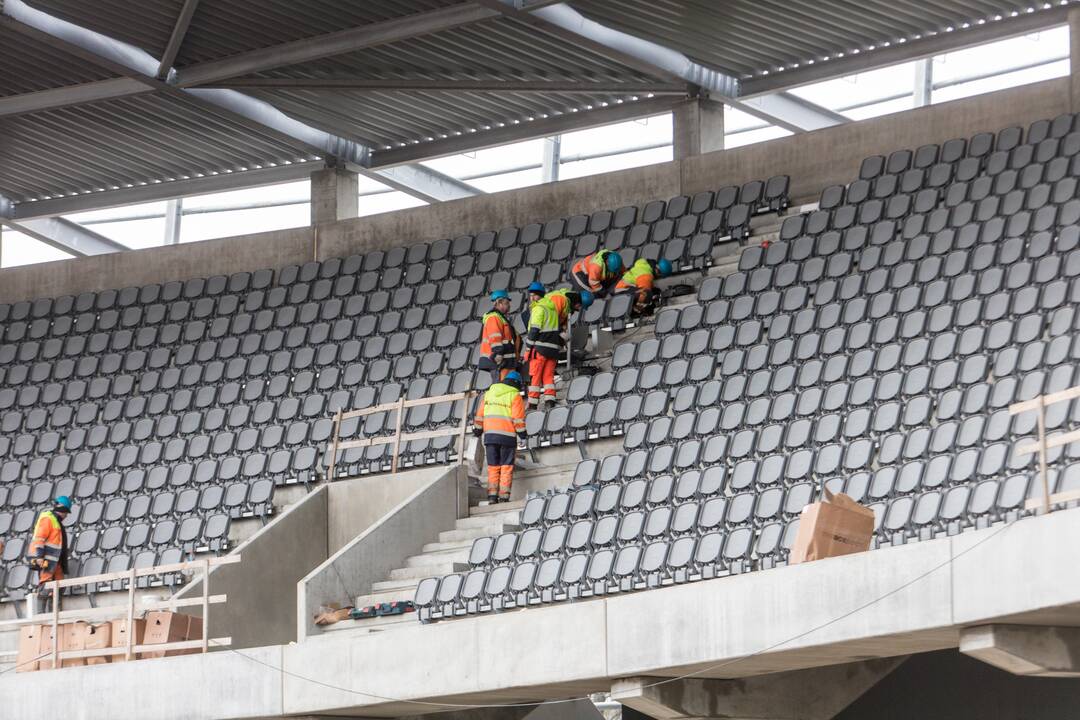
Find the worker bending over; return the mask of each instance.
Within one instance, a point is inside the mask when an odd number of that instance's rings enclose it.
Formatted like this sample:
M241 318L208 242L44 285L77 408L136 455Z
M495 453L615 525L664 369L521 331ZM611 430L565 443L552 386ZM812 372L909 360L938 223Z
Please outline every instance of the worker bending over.
M72 510L72 500L67 496L57 496L51 509L42 511L37 518L33 537L27 552L30 563L39 573L38 590L39 603L43 603L42 612L49 610L50 595L51 591L47 583L64 578L68 570L67 561L68 550L66 533L62 524Z
M492 373L492 382L497 382L506 377L507 373L519 368L520 338L509 319L510 303L509 294L504 290L496 290L491 295L493 310L484 315L478 369Z
M578 290L591 292L594 297L603 297L609 293L618 281L622 273L623 265L621 256L616 252L604 249L597 252L578 261L572 268L571 279Z
M491 385L484 395L475 415L473 432L478 437L483 436L488 470L488 501L493 503L510 501L517 444L518 438L525 439L524 404L521 396L522 378L518 371L510 371L502 381Z
M656 296L655 279L670 275L672 268L671 262L664 258L657 261L640 258L622 276L615 288L616 293L636 293L633 311L636 316L651 313L655 306Z
M529 285L527 290L528 296L527 301L521 311L520 315L522 322L522 326L526 332L529 326L530 317L532 309L546 294L546 289L542 283L535 281Z
M528 400L530 407L538 407L542 391L548 406L554 406L556 399L554 375L558 360L564 353L565 342L564 335L571 313L589 308L593 301L593 294L588 291L577 292L567 289L560 289L547 294L531 311L526 344L528 348L526 355L529 365L530 382L528 390Z

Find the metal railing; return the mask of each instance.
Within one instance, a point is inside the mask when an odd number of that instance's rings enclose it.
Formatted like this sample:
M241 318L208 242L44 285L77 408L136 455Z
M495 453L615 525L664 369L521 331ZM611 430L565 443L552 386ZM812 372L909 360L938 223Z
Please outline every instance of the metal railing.
M1044 513L1050 513L1052 505L1080 499L1080 489L1051 494L1047 466L1047 451L1080 440L1080 429L1056 434L1048 439L1046 429L1046 407L1080 397L1080 386L1058 392L1039 396L1031 400L1015 403L1009 406L1009 414L1014 415L1024 412L1037 411L1037 421L1038 439L1018 446L1013 453L1017 455L1026 455L1038 452L1039 470L1044 497L1030 499L1025 502L1025 509L1035 509L1041 507Z
M430 439L440 437L459 436L458 465L464 462L466 436L469 422L469 402L473 395L473 390L464 392L409 400L402 398L396 402L378 405L360 410L346 411L339 410L334 417L334 427L327 472L327 481L331 482L335 479L338 453L347 449L362 448L383 444L393 444L393 452L391 464L391 474L397 474L401 445L415 440ZM460 426L434 430L402 433L405 412L408 408L463 400ZM353 440L341 440L340 433L341 424L344 420L372 415L381 412L396 412L394 434Z
M32 593L27 598L28 618L0 622L0 629L33 625L52 625L52 652L38 655L33 662L51 656L52 668L59 668L64 660L70 660L123 655L128 662L141 653L199 649L206 654L211 643L220 647L231 646L231 637L209 638L210 606L227 602L226 594L211 595L209 591L210 568L240 562L242 556L230 555L193 561L88 576L67 578L46 583L44 587L51 591L52 611L43 613L36 613L37 595ZM174 610L186 607L202 607L202 638L198 639L156 644L135 644L134 622L137 613L156 610ZM126 619L127 641L124 646L87 650L60 650L60 622L101 622ZM201 574L202 592L200 597L162 600L136 600L136 578L195 571ZM95 585L128 580L127 601L122 604L71 610L61 610L63 588ZM17 652L2 652L0 658L4 659L16 656Z

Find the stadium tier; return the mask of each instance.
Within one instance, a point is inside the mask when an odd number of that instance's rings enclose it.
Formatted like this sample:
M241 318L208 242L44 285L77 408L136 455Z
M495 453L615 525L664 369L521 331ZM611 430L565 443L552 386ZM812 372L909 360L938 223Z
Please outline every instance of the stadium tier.
M900 544L1022 518L1028 496L1042 496L1035 455L1014 452L1036 435L1036 413L1009 415L1009 404L1072 387L1077 380L1080 280L1080 201L1077 197L1080 144L1074 114L1034 123L1025 133L1018 127L866 159L850 185L825 188L817 210L784 219L777 239L745 247L732 274L703 280L695 303L660 311L653 338L616 345L608 372L574 378L567 387L567 406L526 417L533 447L622 435L623 452L580 462L570 488L527 500L517 531L476 540L467 559L473 570L420 581L415 598L423 619L437 619L685 582L785 564L804 505L819 497L819 485L845 493L875 510L875 546ZM1050 450L1051 492L1080 489L1080 446L1074 444ZM1048 409L1047 429L1075 425L1079 405L1063 403Z

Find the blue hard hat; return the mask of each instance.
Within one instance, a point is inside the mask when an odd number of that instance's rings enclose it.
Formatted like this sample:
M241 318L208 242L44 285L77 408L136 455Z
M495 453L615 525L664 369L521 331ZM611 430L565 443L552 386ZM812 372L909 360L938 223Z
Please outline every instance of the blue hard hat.
M594 300L594 294L589 291L582 291L580 294L580 300L582 309L586 309L592 305Z
M527 289L529 293L534 293L543 295L547 292L543 284L537 281L533 281Z
M612 273L617 273L622 270L623 264L621 256L617 253L611 252L606 257L605 261L608 271Z
M491 293L490 298L492 302L502 299L509 299L509 293L505 290L496 290Z
M504 382L509 381L516 382L520 384L522 381L522 376L516 371L510 371L504 379Z
M55 498L54 502L56 506L62 507L69 511L72 509L72 500L67 495L63 495Z
M669 275L672 271L672 265L670 261L666 259L660 259L656 265L658 274L662 277Z

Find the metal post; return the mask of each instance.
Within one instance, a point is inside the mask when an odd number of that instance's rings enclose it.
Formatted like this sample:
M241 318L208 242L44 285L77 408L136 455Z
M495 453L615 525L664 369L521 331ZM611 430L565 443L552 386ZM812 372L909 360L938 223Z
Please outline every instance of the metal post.
M398 400L397 414L395 426L395 436L391 470L392 474L396 474L398 470L398 463L400 448L401 436L401 432L403 421L405 397L403 396Z
M203 579L202 588L202 614L203 618L202 627L202 652L207 654L208 648L209 612L209 560L204 558L202 566Z
M1048 482L1047 459L1047 446L1045 412L1045 396L1039 395L1038 402L1039 462L1040 469L1040 473L1044 494L1044 513L1050 513L1050 494Z
M330 459L327 474L327 482L334 482L336 471L336 462L340 431L340 427L343 413L340 407L335 416L333 436L333 441L331 446Z

